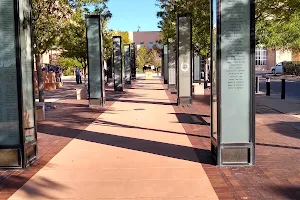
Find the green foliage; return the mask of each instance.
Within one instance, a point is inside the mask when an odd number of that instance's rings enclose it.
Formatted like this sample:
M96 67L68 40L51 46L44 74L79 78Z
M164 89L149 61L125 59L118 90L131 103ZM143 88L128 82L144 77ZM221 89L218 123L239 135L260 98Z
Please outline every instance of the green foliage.
M64 29L64 33L62 35L60 39L60 46L65 50L62 54L63 57L76 59L80 62L82 67L86 67L86 54L87 50L86 45L86 33L85 20L83 17L83 10L79 8L77 8L72 14L71 18L70 19L66 24Z
M138 69L137 67L137 72L142 72L142 68L147 64L148 65L152 65L156 66L156 67L161 65L161 61L160 54L159 54L157 49L153 48L149 50L144 46L141 46L137 51L137 55L136 62Z
M69 6L68 1L64 0L57 0L54 4L52 0L46 0L42 1L38 0L32 0L33 6L33 39L34 47L33 51L35 55L40 55L53 48L56 44L57 40L62 33L65 22L70 14L71 10Z
M84 15L97 14L101 16L103 40L104 42L103 48L104 52L104 58L107 58L111 55L107 55L107 49L110 46L106 46L108 40L106 27L108 22L112 15L105 4L107 1L98 0L90 1L84 0L82 1L71 1L71 6L74 7L71 17L65 24L64 31L60 39L60 44L61 48L64 49L62 56L68 58L73 58L78 60L81 64L81 66L85 68L87 65L87 59L86 36L86 28ZM89 6L89 9L88 9L83 6Z
M146 56L147 60L146 58L148 64L156 66L160 66L161 64L161 59L158 53L155 49L152 49L148 51Z
M122 38L122 51L124 56L124 44L130 44L131 42L129 35L130 34L126 31L120 31L110 30L104 33L104 45L106 53L105 54L105 60L111 59L112 54L113 50L113 44L112 37L115 36L121 36Z
M145 46L141 46L137 51L136 63L138 68L142 68L147 62L147 48Z
M288 75L293 75L300 76L300 61L295 61L297 62L288 62L284 63L283 67L284 69L284 73Z
M159 8L162 10L157 13L157 16L161 18L161 20L158 25L162 30L163 43L167 43L168 37L176 41L176 15L180 13L191 13L192 21L192 40L195 51L199 52L202 56L206 56L209 51L210 47L210 0L187 0L189 1L181 0L157 0Z
M256 0L255 5L256 9L255 13L256 25L256 43L264 46L268 48L295 49L300 50L300 0ZM156 14L161 20L157 26L161 28L162 38L163 36L162 42L167 44L167 39L170 38L175 39L176 33L176 14L183 13L191 13L192 17L192 26L193 31L192 33L193 45L197 53L198 51L203 57L209 52L210 44L210 0L157 0L157 4L161 10Z
M82 65L78 60L71 58L62 58L62 57L58 59L58 63L57 64L61 66L63 70L63 74L66 76L73 76L74 72L74 68L79 67L80 67L81 69Z

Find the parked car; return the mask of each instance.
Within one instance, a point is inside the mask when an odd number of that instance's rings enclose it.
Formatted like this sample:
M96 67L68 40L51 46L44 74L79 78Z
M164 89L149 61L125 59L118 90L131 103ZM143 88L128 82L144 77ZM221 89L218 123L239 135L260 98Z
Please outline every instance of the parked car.
M272 67L271 66L271 70L270 68L272 74L276 75L277 74L282 74L283 72L283 65L285 62L286 61L282 62L281 62Z

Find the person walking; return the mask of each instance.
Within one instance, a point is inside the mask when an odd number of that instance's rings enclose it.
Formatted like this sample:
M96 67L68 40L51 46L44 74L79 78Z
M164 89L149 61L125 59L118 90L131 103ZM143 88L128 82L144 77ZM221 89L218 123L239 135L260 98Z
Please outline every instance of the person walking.
M76 67L76 72L75 70L76 74L76 83L78 84L82 84L81 76L82 74L81 69L78 67Z

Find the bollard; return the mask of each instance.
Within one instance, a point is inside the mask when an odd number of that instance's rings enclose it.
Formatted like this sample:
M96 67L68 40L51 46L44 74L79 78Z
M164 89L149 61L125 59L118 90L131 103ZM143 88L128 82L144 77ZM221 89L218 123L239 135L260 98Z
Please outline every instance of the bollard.
M259 91L259 76L256 76L256 93L260 92Z
M270 96L270 78L266 78L266 95L269 96Z
M281 90L281 99L285 99L286 88L285 79L282 79Z

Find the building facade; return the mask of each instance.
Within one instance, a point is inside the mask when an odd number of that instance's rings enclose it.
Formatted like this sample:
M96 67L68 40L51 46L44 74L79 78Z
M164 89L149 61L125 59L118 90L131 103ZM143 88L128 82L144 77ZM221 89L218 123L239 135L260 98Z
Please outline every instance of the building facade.
M257 71L269 71L271 67L281 62L286 61L299 61L300 59L300 55L298 52L294 52L290 50L280 50L272 49L260 48L256 48L255 55L255 67Z
M132 43L136 43L135 44L137 47L137 49L142 46L144 46L148 49L152 49L155 44L158 48L160 48L161 50L162 46L159 42L161 38L160 31L141 31L137 32L129 32L129 36Z

